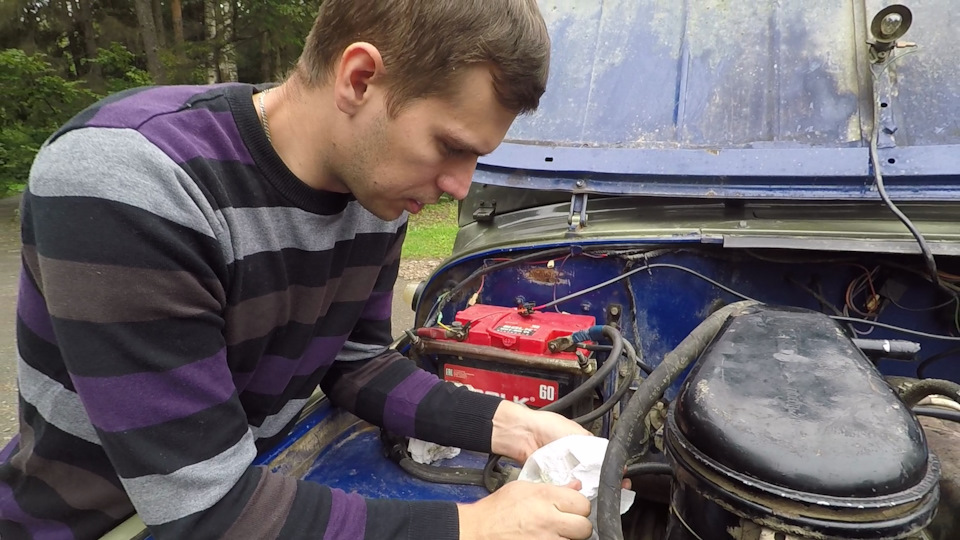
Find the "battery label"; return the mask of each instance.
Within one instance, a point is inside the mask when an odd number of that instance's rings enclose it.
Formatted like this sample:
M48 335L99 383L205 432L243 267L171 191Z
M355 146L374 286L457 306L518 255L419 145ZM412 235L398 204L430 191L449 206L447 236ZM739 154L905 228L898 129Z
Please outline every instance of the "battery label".
M558 382L508 373L496 372L470 367L448 364L444 368L444 380L466 387L475 392L496 396L519 403L539 408L554 402L558 397Z
M540 325L533 325L529 327L524 327L512 325L503 325L496 328L494 331L500 333L518 335L527 336L531 336L540 329Z

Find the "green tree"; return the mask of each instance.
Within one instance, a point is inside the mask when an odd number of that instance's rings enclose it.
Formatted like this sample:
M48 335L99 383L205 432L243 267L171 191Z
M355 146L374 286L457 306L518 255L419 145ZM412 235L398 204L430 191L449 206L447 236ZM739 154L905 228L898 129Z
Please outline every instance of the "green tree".
M98 97L78 82L66 80L58 74L48 60L38 53L30 55L19 49L0 50L0 94L6 97L0 101L0 195L19 189L26 181L33 158L44 141L63 123L84 107L92 103Z

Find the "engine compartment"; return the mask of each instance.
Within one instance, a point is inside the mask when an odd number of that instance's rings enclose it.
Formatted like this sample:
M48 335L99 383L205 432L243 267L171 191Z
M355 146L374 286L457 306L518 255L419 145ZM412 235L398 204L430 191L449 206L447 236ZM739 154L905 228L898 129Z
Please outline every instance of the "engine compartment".
M601 484L599 537L644 540L862 538L947 539L959 533L950 522L957 505L955 463L939 461L956 431L959 406L924 399L911 411L899 393L920 379L958 379L958 369L949 359L960 353L958 306L934 284L914 257L888 254L725 249L715 246L580 243L462 258L441 268L418 294L417 331L410 331L400 348L440 377L582 420L596 434L623 442L624 463L606 457L619 468L606 479L618 486L624 465L643 502L622 517L615 515L617 531L603 525L604 490ZM741 306L718 323L708 338L699 335L696 354L658 386L652 379L713 314ZM953 258L941 258L942 279L953 288L960 282ZM509 480L509 465L491 458L485 472ZM642 393L653 396L636 417L630 407ZM937 423L936 445L924 436L929 420ZM599 329L614 328L624 342L619 347ZM916 416L930 408L946 421ZM554 405L582 387L576 400Z

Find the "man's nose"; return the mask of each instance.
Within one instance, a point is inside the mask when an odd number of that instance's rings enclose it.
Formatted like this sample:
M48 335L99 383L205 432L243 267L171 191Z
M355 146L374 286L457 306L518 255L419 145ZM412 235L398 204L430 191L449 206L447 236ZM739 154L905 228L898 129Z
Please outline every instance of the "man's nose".
M467 196L477 164L477 158L474 157L451 165L447 170L443 172L438 180L438 186L443 192L447 193L457 200L462 200Z

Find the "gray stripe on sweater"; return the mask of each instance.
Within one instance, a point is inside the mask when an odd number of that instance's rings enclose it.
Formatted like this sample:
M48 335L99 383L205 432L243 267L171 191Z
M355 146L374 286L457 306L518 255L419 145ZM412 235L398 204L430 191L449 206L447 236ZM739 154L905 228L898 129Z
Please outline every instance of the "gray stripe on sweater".
M267 417L259 427L250 426L251 431L256 439L268 438L278 434L302 409L309 399L298 399L289 401L278 413Z
M172 473L163 475L149 475L136 478L120 479L145 524L156 525L171 522L212 507L229 492L252 463L256 455L253 434L249 431L233 446L220 454L204 461L184 467Z
M33 368L18 356L18 381L21 397L36 409L46 422L69 434L94 444L101 445L100 440L77 394L67 389L61 384Z
M353 240L357 235L371 233L396 233L406 220L405 216L391 223L381 220L366 210L357 201L351 201L341 214L328 216L315 214L293 207L247 208L224 208L218 212L230 230L233 239L234 258L241 259L261 252L275 252L285 249L294 249L313 252L331 250L337 242Z

